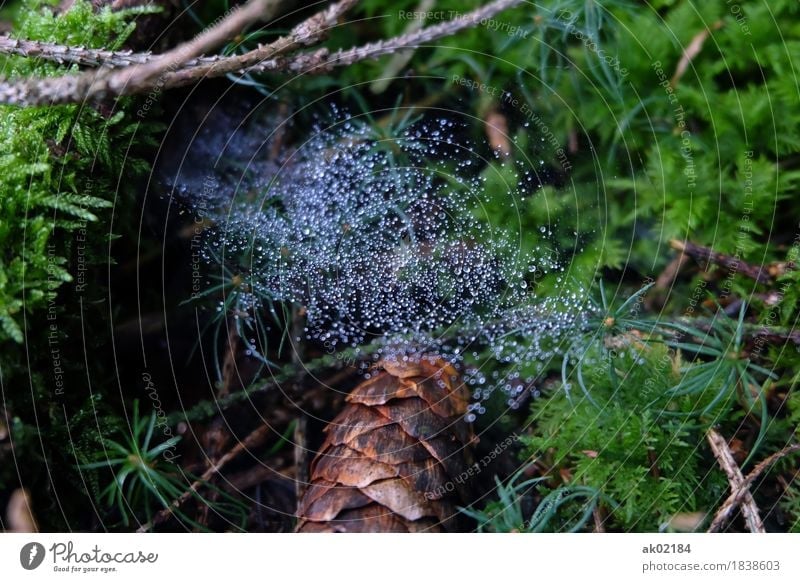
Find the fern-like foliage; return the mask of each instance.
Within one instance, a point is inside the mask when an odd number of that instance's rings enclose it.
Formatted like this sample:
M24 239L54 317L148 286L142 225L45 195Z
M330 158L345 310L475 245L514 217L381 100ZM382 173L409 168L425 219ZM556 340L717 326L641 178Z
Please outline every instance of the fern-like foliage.
M151 142L156 125L139 123L124 112L126 102L120 102L121 109L113 113L102 112L89 105L65 105L28 109L0 105L0 286L0 341L10 339L19 343L24 340L23 313L40 309L55 298L56 289L72 280L70 273L71 250L76 242L66 235L83 231L113 205L117 188L117 179L123 170L130 175L147 168L142 161L125 158L134 137L139 145ZM113 12L108 6L96 12L89 1L79 0L67 11L57 16L44 0L23 1L14 35L24 38L98 48L118 48L134 29L133 16L154 10L140 8ZM50 63L19 57L0 58L0 74L10 78L62 74L66 69Z

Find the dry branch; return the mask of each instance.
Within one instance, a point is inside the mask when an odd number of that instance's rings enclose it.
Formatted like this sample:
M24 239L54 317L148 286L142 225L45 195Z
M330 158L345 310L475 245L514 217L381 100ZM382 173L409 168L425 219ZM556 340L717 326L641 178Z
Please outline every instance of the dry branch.
M720 466L726 474L732 491L744 490L741 502L741 509L749 530L753 533L764 533L764 527L759 514L758 508L748 487L744 487L745 479L724 437L712 427L707 434L707 439Z
M698 261L705 264L712 263L722 267L733 273L740 274L761 283L768 283L772 281L772 277L768 268L764 268L746 263L739 258L727 255L717 252L712 249L691 243L678 240L670 240L670 246L674 249L693 258Z
M450 36L464 29L472 27L502 11L520 4L522 0L498 0L459 17L409 34L405 34L385 41L379 41L329 54L326 49L294 56L287 59L274 59L248 69L247 72L259 72L282 71L300 74L327 71L334 67L347 66L363 60L376 58L384 55L391 54L403 49L415 48L445 37Z
M380 77L374 80L370 85L370 91L374 94L380 94L388 88L393 80L407 65L414 55L414 49L410 49L395 53L386 65ZM437 0L421 0L414 11L421 13L426 13L434 9ZM406 34L420 30L424 24L424 19L418 18L410 21L406 26L403 32Z
M235 8L217 24L205 30L189 41L167 52L152 58L141 64L132 65L120 70L104 69L74 75L0 83L0 103L21 105L38 105L80 102L91 99L132 94L149 90L159 84L159 78L171 71L177 70L189 61L216 48L222 43L238 34L247 26L259 20L274 18L283 2L273 0L249 0L247 3Z
M241 55L224 56L220 55L203 56L188 60L174 72L165 74L164 86L168 88L184 84L181 80L191 81L199 79L211 73L216 76L240 70L285 52L317 42L328 29L335 25L339 17L356 4L358 0L343 0L309 18L297 26L286 36ZM60 64L74 64L89 67L123 68L152 62L160 57L149 52L113 51L14 38L7 35L0 37L0 54L14 55L30 58L36 58Z
M286 36L280 38L273 42L243 54L226 57L207 57L204 62L194 63L190 66L167 74L163 80L165 88L179 87L196 82L204 78L211 78L246 70L266 61L274 59L280 55L318 42L330 27L335 26L340 16L356 4L357 0L342 0L306 20L297 26Z
M731 494L719 509L716 514L707 532L714 532L719 531L724 524L728 521L737 507L745 501L748 495L751 495L749 489L755 480L770 466L779 460L793 453L800 451L800 444L793 444L771 455L756 465L753 469L737 488L733 490Z
M61 64L76 64L81 66L96 67L103 66L111 68L120 68L132 65L143 64L154 59L150 52L136 53L132 51L113 51L71 46L48 42L16 39L6 35L0 37L0 54L20 56L30 58L36 58Z
M343 0L316 14L296 27L286 36L241 55L223 56L200 56L235 34L260 16L274 16L276 2L268 0L251 0L246 5L232 13L218 25L207 30L193 40L162 55L104 51L45 44L6 38L0 45L0 50L62 62L71 62L92 66L102 65L108 69L50 78L0 82L0 103L28 106L74 102L147 92L157 86L161 90L187 85L203 79L237 73L285 72L299 74L325 71L337 66L346 66L364 60L424 45L476 25L503 10L519 4L523 0L497 0L458 18L391 39L331 53L326 48L285 57L284 54L318 42L329 28L335 25L339 17L355 4L357 0ZM116 71L110 67L124 67Z

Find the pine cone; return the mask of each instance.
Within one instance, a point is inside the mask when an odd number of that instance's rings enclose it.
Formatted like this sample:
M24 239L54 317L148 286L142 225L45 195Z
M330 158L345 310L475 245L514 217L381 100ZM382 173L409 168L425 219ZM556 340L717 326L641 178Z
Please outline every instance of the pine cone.
M311 467L310 485L299 504L297 532L413 532L458 531L462 529L462 518L455 507L467 501L464 488L472 438L471 427L463 420L469 395L453 367L440 360L434 363L424 359L415 363L381 362L382 370L353 390L344 409L325 429L327 436Z

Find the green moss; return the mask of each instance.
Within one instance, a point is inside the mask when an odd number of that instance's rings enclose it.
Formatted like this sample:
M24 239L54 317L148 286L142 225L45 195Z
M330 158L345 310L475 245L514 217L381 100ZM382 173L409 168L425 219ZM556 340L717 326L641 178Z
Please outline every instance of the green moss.
M615 504L605 505L609 513L607 528L625 531L656 531L676 513L713 512L727 486L724 477L712 470L713 458L703 444L702 428L693 422L665 415L661 409L652 405L653 395L666 392L678 379L665 346L659 345L641 350L633 347L610 361L620 374L619 382L612 382L604 365L593 364L587 383L598 407L578 392L568 399L563 387L549 398L538 401L533 407L531 420L536 424L535 436L525 438L530 456L543 460L557 475L559 470L569 471L572 483L594 487Z
M26 109L0 105L0 171L3 193L0 202L0 340L10 339L21 344L24 338L23 311L31 313L44 307L60 286L73 280L68 268L70 245L55 245L54 236L83 230L114 204L118 176L123 169L133 174L146 168L139 159L124 157L136 133L139 143L146 142L152 127L142 128L124 112L126 100L116 112L102 112L89 105L61 105ZM141 9L113 12L107 7L95 13L90 2L79 0L65 14L57 16L40 0L32 0L19 13L21 19L14 32L22 38L50 41L78 46L118 48L133 30L132 16L145 11ZM65 68L32 59L8 57L0 61L0 69L6 77L62 74Z
M76 464L102 451L102 440L123 421L114 409L107 387L113 385L113 372L101 356L93 358L108 341L104 299L111 241L121 234L110 229L111 208L123 215L131 209L135 199L132 187L148 168L143 158L154 144L159 125L134 118L135 100L123 98L111 107L89 104L20 108L0 105L0 336L0 380L4 413L9 413L9 426L18 463L0 462L0 493L5 494L22 483L33 491L41 527L52 531L92 518L84 503L86 492L99 489L94 475L78 476ZM67 13L56 16L46 1L32 0L22 3L13 32L20 37L91 47L120 47L133 29L133 16L153 9L113 12L107 8L94 12L89 1L78 0ZM0 73L7 77L26 77L77 72L77 68L17 57L0 57ZM98 385L82 390L71 380L83 377ZM70 506L58 507L60 496L71 498ZM40 438L45 437L49 445L42 449Z

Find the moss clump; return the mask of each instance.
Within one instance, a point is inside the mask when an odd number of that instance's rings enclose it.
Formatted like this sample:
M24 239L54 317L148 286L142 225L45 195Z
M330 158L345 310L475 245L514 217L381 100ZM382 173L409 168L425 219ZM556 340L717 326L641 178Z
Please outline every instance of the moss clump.
M20 344L24 338L23 311L32 313L54 300L56 289L71 281L70 260L77 236L85 244L87 236L102 237L98 229L88 236L85 229L116 201L118 179L123 169L131 175L146 168L141 160L126 155L135 136L139 145L146 141L152 127L143 127L125 113L127 101L122 101L117 111L100 110L88 105L63 105L34 108L0 107L0 172L3 194L0 200L0 340L10 339ZM79 0L66 12L57 17L43 0L31 0L23 4L14 34L22 38L97 48L119 48L133 30L132 16L143 13L142 9L113 12L108 6L95 13L90 2ZM18 57L5 57L0 60L0 72L7 78L63 74L65 69L54 64ZM64 235L74 233L73 239Z
M126 231L114 232L110 225L111 209L124 215L134 204L132 186L148 167L143 158L153 146L159 125L134 118L135 101L123 98L112 105L81 104L23 108L0 105L0 361L1 400L0 423L7 428L14 446L14 460L5 448L0 449L0 507L14 488L24 486L30 488L42 530L58 530L84 524L93 514L81 500L88 490L99 491L95 475L80 476L76 465L102 449L102 441L124 420L109 407L112 396L106 387L114 385L111 367L99 350L108 343L105 304L111 241ZM112 11L107 7L94 12L90 1L77 0L68 11L56 15L50 2L31 0L20 3L12 35L22 38L98 48L119 48L134 29L133 17L153 8ZM8 79L78 72L77 68L13 56L0 57L0 74ZM88 390L82 389L76 378L89 378ZM59 506L61 496L70 502Z

